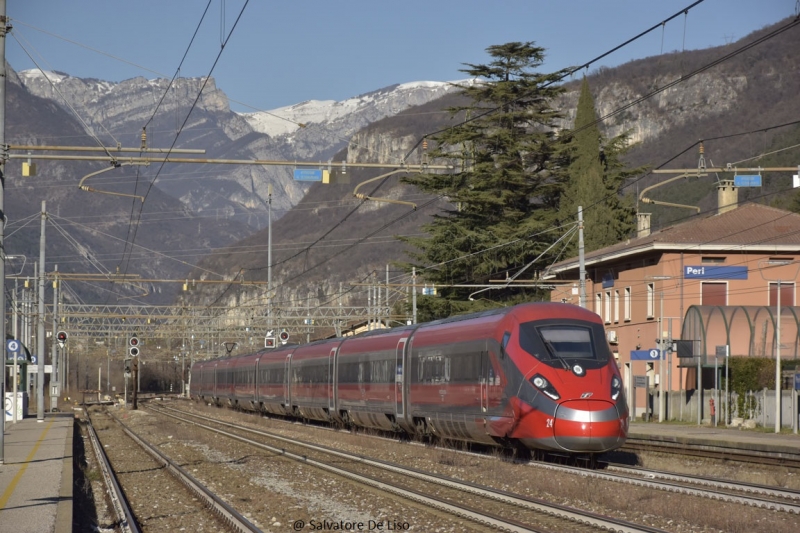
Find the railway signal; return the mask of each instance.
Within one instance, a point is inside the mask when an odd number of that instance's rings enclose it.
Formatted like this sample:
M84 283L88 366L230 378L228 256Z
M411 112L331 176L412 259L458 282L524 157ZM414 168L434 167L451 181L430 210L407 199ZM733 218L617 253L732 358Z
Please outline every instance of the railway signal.
M265 348L275 348L276 346L276 339L275 339L273 330L269 330L271 331L268 331L265 337Z
M138 337L134 335L134 336L130 337L129 342L129 353L131 357L137 357L140 352L139 345L139 341Z
M288 341L289 337L289 335L288 331L284 330L280 332L279 337L281 344L285 345Z
M66 332L64 331L58 331L56 337L56 339L59 345L59 347L63 348L68 340L68 336Z

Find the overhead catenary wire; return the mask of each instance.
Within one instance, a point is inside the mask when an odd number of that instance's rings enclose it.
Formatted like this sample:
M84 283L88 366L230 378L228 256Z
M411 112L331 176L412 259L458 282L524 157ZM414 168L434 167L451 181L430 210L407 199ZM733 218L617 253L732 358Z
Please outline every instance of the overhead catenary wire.
M156 105L150 117L142 128L142 149L146 148L145 139L147 126L152 122L165 98L176 79L194 41L211 4L213 0L209 0L203 12L181 60L180 61L175 73L169 82L160 99ZM127 234L123 250L123 257L122 262L126 256L129 244L129 239L133 233L133 237L130 241L131 249L137 232L143 206L137 206L136 202L132 201ZM140 166L136 167L136 178L134 184L134 194L137 192L140 175ZM124 265L124 271L127 272L129 261ZM167 155L171 152L175 143L174 141ZM139 207L138 218L136 215L137 207ZM141 199L143 204L147 194Z
M204 89L223 53L225 46L235 30L250 1L246 0L239 13L230 31L220 49L215 59L198 92L196 97L187 113L185 118L174 138L167 152L167 158L174 148L182 131L185 127L202 94ZM149 195L166 163L162 162L152 180L149 184L144 194L145 201ZM138 219L137 223L134 227L133 235L131 239L131 243L135 242L136 236L138 229ZM124 272L127 272L129 262L125 262ZM142 209L139 210L138 218L141 219Z
M670 21L684 13L688 13L692 9L706 0L698 0L693 3L653 26L641 32L637 35L592 59L576 67L565 69L563 75L542 85L545 87L560 82L578 72L591 66L599 61L661 27ZM526 98L526 95L521 95L490 109L464 120L462 124L474 121L503 109L503 107ZM440 130L426 134L407 152L404 161L410 156L425 139L433 135L437 135L454 128L450 126Z
M677 13L668 19L660 24L655 26L652 28L629 40L615 48L605 53L577 68L577 70L588 66L596 61L598 61L607 55L632 42L643 35L644 35L653 29L664 23L672 18L679 15L679 13ZM689 9L702 2L701 0L689 6L685 10L681 11L684 12ZM155 178L151 184L155 182ZM134 234L134 240L135 238L135 232ZM304 253L302 251L298 253ZM224 44L223 47L224 49ZM157 180L157 175L156 178ZM141 219L141 214L140 217Z
M145 72L148 72L164 79L169 78L169 75L165 74L120 57L89 46L77 41L24 22L18 19L14 19L14 24L20 24L39 32L61 40L136 68ZM227 96L228 100L256 112L264 114L285 122L291 123L301 129L306 128L308 124L294 120L278 113L266 110L231 97ZM335 136L350 146L357 146L359 145L346 137ZM179 127L176 115L176 132ZM202 130L202 128L193 128L194 131ZM218 130L221 128L207 128L210 129ZM181 70L179 66L178 76Z

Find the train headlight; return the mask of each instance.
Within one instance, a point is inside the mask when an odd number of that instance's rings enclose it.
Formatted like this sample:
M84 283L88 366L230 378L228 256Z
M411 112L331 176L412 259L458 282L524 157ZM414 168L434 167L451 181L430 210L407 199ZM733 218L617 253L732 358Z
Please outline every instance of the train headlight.
M620 394L622 387L622 383L619 377L615 376L612 377L611 384L611 396L612 400L617 400Z
M548 380L539 374L537 374L530 379L530 382L539 390L545 394L552 399L556 400L560 399L560 396L556 390L548 381Z

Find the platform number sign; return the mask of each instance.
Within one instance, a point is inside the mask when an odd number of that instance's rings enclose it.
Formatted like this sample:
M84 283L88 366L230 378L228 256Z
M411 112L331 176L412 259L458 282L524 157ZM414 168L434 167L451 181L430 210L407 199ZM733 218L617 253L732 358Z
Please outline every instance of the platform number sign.
M19 359L21 354L21 345L19 341L15 339L9 339L6 346L7 350L7 359Z

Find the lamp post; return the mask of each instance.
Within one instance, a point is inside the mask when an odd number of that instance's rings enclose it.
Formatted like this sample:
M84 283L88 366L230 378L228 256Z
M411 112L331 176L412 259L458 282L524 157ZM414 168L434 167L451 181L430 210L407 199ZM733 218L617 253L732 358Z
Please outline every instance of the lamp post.
M763 279L777 282L776 315L775 335L776 333L775 352L776 356L775 371L775 433L779 433L781 425L781 354L780 350L781 346L781 287L782 279L779 275L777 279L765 276L764 272L765 268L771 268L785 266L793 264L795 265L794 275L788 279L796 279L800 267L800 263L796 263L790 260L767 260L759 262L759 269Z

